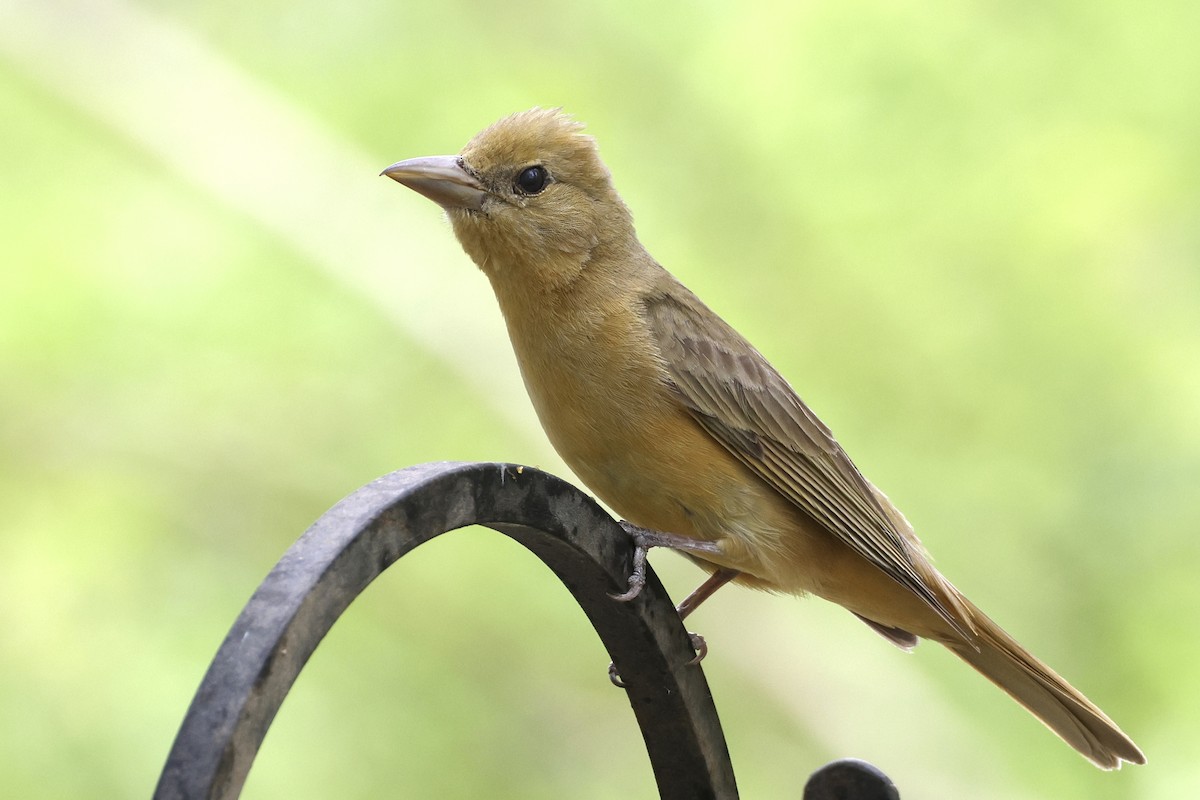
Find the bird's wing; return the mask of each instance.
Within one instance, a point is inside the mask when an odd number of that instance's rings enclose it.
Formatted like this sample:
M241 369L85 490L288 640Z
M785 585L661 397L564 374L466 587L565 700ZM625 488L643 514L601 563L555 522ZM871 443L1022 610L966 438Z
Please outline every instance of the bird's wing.
M946 607L955 599L929 585L920 566L927 562L909 528L909 538L902 531L908 523L861 474L827 428L803 402L789 384L748 342L678 283L671 291L645 297L645 313L674 390L699 424L736 457L821 526L922 599L969 640L961 615Z

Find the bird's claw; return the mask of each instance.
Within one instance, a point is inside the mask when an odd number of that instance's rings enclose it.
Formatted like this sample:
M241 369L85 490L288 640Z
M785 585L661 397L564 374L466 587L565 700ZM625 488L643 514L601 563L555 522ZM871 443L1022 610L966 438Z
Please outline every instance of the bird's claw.
M609 593L609 597L615 601L622 602L628 602L636 598L640 593L645 583L644 571L640 573L636 572L630 576L628 583L628 588L625 592L617 593Z
M702 635L692 632L688 632L690 643L696 655L688 662L688 666L697 665L706 657L708 650L707 644L705 639ZM608 676L611 683L615 686L623 689L628 688L626 683L622 679L616 667L614 662L610 662L608 669Z
M615 663L610 662L608 669L608 676L611 683L618 688L628 688L621 678L616 668Z

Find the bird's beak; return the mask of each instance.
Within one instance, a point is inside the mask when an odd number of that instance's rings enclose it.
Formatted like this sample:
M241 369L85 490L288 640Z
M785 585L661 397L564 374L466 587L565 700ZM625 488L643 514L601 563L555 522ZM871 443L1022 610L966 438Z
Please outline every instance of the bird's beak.
M483 185L462 167L457 156L434 156L417 158L398 162L388 167L381 173L412 189L437 203L445 209L459 208L480 211L487 192Z

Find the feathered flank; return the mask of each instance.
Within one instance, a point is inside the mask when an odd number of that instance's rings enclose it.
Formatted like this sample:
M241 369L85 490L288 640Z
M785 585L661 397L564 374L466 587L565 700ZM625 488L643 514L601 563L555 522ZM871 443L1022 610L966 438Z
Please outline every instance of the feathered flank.
M459 155L409 159L384 172L445 207L460 243L489 279L499 302L529 395L551 442L576 475L602 500L636 526L655 532L712 572L715 582L682 607L689 611L728 577L745 586L799 595L814 594L844 607L898 647L911 650L921 638L938 641L1005 691L1092 762L1105 769L1146 761L1138 748L1100 709L1017 643L939 573L904 516L861 472L827 428L761 353L658 264L645 250L592 137L560 109L534 109L502 119L473 138Z

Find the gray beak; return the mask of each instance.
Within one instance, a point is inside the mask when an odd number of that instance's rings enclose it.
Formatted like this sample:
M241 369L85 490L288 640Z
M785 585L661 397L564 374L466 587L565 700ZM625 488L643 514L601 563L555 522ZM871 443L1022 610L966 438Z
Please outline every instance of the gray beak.
M446 209L458 208L478 211L482 209L484 199L488 193L483 185L461 167L457 156L435 156L410 159L398 162L388 167L381 173L434 201Z

